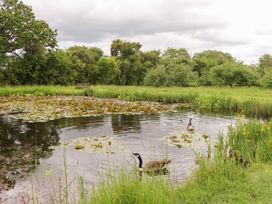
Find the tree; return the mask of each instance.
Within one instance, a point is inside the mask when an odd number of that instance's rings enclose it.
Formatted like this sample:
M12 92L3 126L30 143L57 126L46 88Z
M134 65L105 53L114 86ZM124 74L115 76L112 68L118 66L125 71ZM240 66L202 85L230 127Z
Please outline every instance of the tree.
M169 86L196 86L197 84L198 78L197 73L193 72L190 66L185 64L181 64L176 66L171 70L170 69L169 74L167 74L167 80L166 85Z
M263 55L263 56L259 58L259 71L261 75L262 76L266 74L266 72L271 72L272 70L272 56L268 54L267 54Z
M167 78L167 73L165 67L162 65L158 65L155 69L151 69L146 75L144 79L144 85L151 86L164 86L166 82Z
M142 62L141 62L145 69L145 72L150 71L148 70L152 69L156 68L159 63L160 63L161 57L161 52L158 50L149 50L151 51L141 52L141 58Z
M262 77L260 81L261 81L261 86L268 88L272 88L272 71L267 71Z
M145 73L145 69L142 65L141 61L141 51L140 53L141 44L137 42L131 42L123 41L119 39L112 41L111 48L111 56L116 57L116 58L119 62L120 68L119 66L120 72L120 84L123 85L136 85L141 84L144 78Z
M197 72L199 77L200 77L205 73L203 72L208 72L212 67L220 65L225 64L235 63L237 61L228 53L224 53L220 51L212 50L208 50L198 53L196 53L193 57L193 71Z
M53 49L56 45L56 31L49 28L48 24L42 20L36 20L33 12L31 7L26 5L21 1L17 0L0 0L0 47L1 57L13 56L17 56L24 53L34 51L36 47L47 49Z
M99 83L104 84L112 84L117 83L117 82L120 72L118 63L114 57L103 57L101 58L100 58L97 65L98 65L99 69Z
M48 56L46 64L42 73L40 74L44 75L39 77L42 79L42 84L65 85L67 85L74 84L76 75L76 73L74 69L72 69L72 63L69 57L65 52L61 50L56 50L58 51L51 52Z
M182 64L191 65L191 58L187 50L183 48L177 49L173 48L169 48L163 53L162 58L162 64L164 64L167 68L171 68L174 64L175 65L179 64L178 65Z
M254 86L258 85L258 83L259 77L257 71L253 69L248 66L241 64L222 64L211 68L210 73L213 79L212 84L221 86L228 85L232 87L233 86Z
M97 65L98 60L103 56L103 52L101 49L93 47L89 48L85 46L75 46L68 49L67 52L69 56L72 63L73 68L77 73L76 82L89 82L95 85L98 81L99 75L99 68Z
M0 0L0 67L3 69L10 69L5 73L10 73L11 69L14 74L10 79L13 78L22 84L30 84L37 83L36 75L39 73L41 68L46 60L45 54L56 47L56 31L49 28L48 24L44 21L36 19L31 7L26 5L22 1L16 0Z

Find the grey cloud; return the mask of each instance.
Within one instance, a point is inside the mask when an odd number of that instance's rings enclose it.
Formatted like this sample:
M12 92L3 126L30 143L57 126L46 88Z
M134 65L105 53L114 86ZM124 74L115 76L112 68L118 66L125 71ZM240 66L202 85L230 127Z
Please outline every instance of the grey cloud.
M200 40L203 41L207 42L212 45L217 46L221 46L225 45L230 46L245 45L250 43L250 41L243 36L237 36L237 34L235 34L229 33L224 30L214 28L212 29L201 30L192 35L192 37Z
M257 0L252 0L253 4L245 5L242 1L232 0L225 1L207 0L139 0L135 1L121 0L48 0L44 1L30 0L22 0L27 4L31 5L37 17L47 21L51 27L58 30L58 39L60 45L66 47L75 44L97 46L102 48L106 53L109 49L110 43L113 39L119 38L142 42L143 48L152 49L164 49L168 47L185 47L191 52L197 52L207 49L214 49L225 50L238 57L250 61L255 57L257 60L261 53L270 51L272 39L271 35L272 31L269 21L271 14L266 12L268 16L264 19L261 10L252 17L252 11L255 11L255 5L263 5ZM241 17L241 9L243 12Z
M58 30L59 35L58 39L61 41L67 41L84 42L88 43L97 42L106 38L125 37L133 37L139 35L151 35L164 32L185 33L193 33L199 30L203 30L211 28L219 28L226 23L206 15L201 15L194 11L195 8L204 9L210 5L211 1L209 0L185 0L181 1L175 0L168 0L151 1L145 5L134 3L129 4L128 1L117 0L115 4L105 1L87 1L82 0L77 2L78 4L82 3L82 6L75 6L74 10L68 5L64 5L64 8L58 7L47 7L45 2L36 2L32 0L25 1L27 2L31 2L39 15L47 19L50 25ZM44 5L43 9L39 4L43 3Z

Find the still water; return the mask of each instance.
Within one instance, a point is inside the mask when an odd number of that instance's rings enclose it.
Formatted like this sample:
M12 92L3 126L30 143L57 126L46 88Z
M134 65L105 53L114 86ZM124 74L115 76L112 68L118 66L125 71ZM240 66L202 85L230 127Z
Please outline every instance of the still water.
M76 192L78 177L82 176L85 182L90 185L95 184L111 169L134 166L138 163L131 155L132 152L137 152L141 154L144 162L150 160L168 158L173 162L169 165L170 171L170 176L173 181L180 183L187 179L197 167L195 163L195 152L199 152L205 154L207 150L207 143L194 144L190 147L179 148L167 145L161 138L179 132L185 132L189 118L191 118L194 126L196 134L207 134L211 137L212 143L216 141L219 132L226 134L229 125L235 125L235 118L221 118L197 114L190 112L177 112L175 113L166 113L142 115L107 115L95 117L62 119L41 123L28 123L21 121L8 119L4 117L0 117L0 161L1 163L0 176L2 171L2 181L0 187L0 202L11 203L22 203L30 200L29 194L35 192L42 203L50 203L57 198L58 193L63 186L65 178L64 173L64 167L66 166L69 186L72 192ZM61 143L69 142L80 137L98 137L103 135L111 137L119 144L125 147L124 151L113 154L91 153L91 152L75 150L72 146L65 149L59 147ZM72 201L76 194L70 193L70 198Z

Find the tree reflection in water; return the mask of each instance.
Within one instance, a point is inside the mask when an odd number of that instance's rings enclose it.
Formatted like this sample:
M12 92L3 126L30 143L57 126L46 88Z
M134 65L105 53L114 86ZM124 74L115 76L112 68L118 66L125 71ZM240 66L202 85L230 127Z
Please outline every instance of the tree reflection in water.
M141 128L140 122L141 116L139 115L112 115L111 119L112 127L113 132L116 134L124 133L130 131L130 132L132 131L138 133L140 132Z
M28 123L21 121L0 117L0 192L7 189L12 188L15 184L15 180L23 176L39 164L39 159L50 156L53 150L49 146L57 145L59 141L59 135L60 129L57 121L50 121L46 123Z

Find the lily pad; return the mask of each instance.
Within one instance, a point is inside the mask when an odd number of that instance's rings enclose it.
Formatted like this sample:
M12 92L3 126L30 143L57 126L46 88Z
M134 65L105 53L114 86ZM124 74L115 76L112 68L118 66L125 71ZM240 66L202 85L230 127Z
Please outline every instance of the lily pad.
M65 146L65 145L69 146L73 146L76 150L91 152L100 153L113 154L116 152L118 152L125 151L125 150L124 146L118 144L112 137L104 136L101 136L97 137L80 137L75 139L70 142L65 142L60 146Z
M199 145L201 143L206 143L209 139L210 138L209 136L205 136L205 138L203 135L194 133L190 133L186 132L187 133L181 132L174 132L170 135L162 138L160 139L162 140L167 144L174 147L180 148L188 146L191 147Z
M121 113L132 114L153 113L174 111L175 107L174 105L166 105L154 102L132 102L124 101L116 99L103 99L91 97L75 96L12 96L6 97L2 96L0 99L0 114L5 114L9 117L17 119L21 119L30 122L45 122L51 120L62 118L79 117L96 116L106 114L112 114Z

